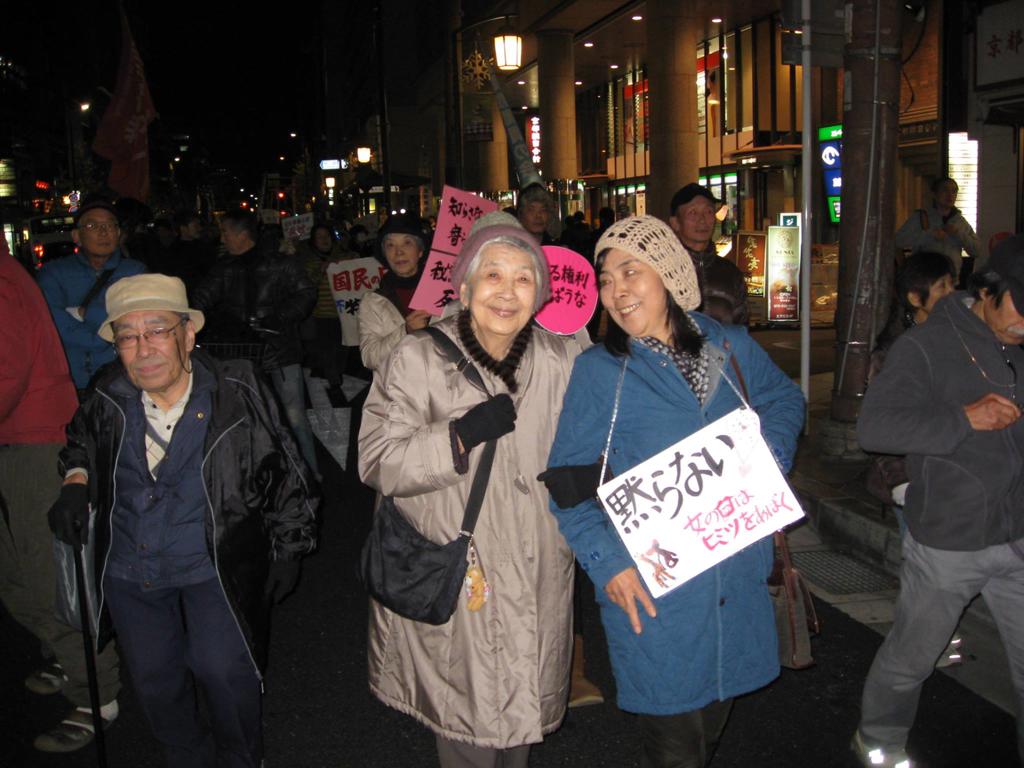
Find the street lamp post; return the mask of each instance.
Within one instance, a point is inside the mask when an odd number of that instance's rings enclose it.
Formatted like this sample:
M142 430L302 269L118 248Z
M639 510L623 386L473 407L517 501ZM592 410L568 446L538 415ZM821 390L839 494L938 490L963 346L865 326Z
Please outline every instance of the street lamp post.
M514 71L522 67L522 39L511 26L509 14L476 21L458 28L452 32L452 49L454 56L452 63L452 83L454 94L455 107L453 111L456 122L457 138L455 145L457 152L457 174L456 185L461 187L465 185L463 119L462 60L460 42L464 33L471 29L504 19L505 23L493 39L495 51L495 66L504 71ZM492 72L488 80L497 93L499 85Z

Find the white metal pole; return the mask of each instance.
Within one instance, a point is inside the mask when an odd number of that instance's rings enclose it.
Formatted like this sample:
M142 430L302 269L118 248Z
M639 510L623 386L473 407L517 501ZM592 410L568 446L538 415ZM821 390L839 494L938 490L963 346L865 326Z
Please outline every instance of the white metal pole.
M802 205L800 293L801 337L801 351L800 370L801 386L807 405L810 401L811 302L811 249L813 237L812 172L813 131L811 86L811 0L801 0L802 31L802 143L801 188ZM805 418L805 435L808 431L808 419Z

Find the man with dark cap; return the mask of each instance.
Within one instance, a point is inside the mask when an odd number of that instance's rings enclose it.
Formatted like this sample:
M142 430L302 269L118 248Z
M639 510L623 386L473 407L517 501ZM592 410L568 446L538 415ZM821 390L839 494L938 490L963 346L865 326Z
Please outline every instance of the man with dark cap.
M163 746L168 768L259 768L262 757L262 671L266 660L267 618L271 601L283 599L297 584L301 558L315 548L315 485L282 418L272 392L247 361L219 362L194 346L205 317L189 305L182 280L156 273L125 278L109 290L99 336L116 349L120 364L105 368L67 429L67 445L59 456L64 484L47 517L57 539L76 547L93 535L101 643L112 627L153 734ZM204 724L197 707L196 682L204 689L209 728ZM95 512L95 526L88 526L90 503Z
M997 622L1009 662L1019 712L1024 711L1024 462L1024 423L1020 409L1024 394L1024 314L1024 234L1002 242L982 271L971 276L969 292L953 292L937 302L927 322L908 330L892 345L883 368L868 388L858 423L858 438L865 451L906 455L909 481L904 510L908 531L904 539L901 585L893 627L876 655L863 691L861 721L851 745L865 766L910 766L904 745L914 722L921 690L969 602L980 592ZM1024 719L1018 718L1018 749L1024 758Z
M705 186L694 183L690 183L678 190L672 197L668 222L694 263L702 298L702 304L699 310L711 315L721 322L744 325L748 322L747 289L742 272L731 262L718 256L712 239L716 217L720 203Z
M119 248L120 228L114 204L102 199L94 199L83 204L74 215L75 227L71 234L79 252L48 263L39 272L38 283L43 292L61 338L76 388L83 391L96 371L115 357L114 350L96 335L104 316L104 301L107 289L119 279L144 272L144 263L123 256Z
M81 632L55 618L56 577L52 534L46 524L46 511L59 494L60 478L56 471L57 458L65 442L65 429L78 405L66 358L43 296L29 274L8 253L6 239L0 236L0 517L0 599L13 618L35 636L51 659L25 679L25 688L37 694L63 693L73 707L62 722L35 738L34 747L45 752L71 752L87 745L93 740L93 721ZM102 719L108 723L118 717L118 660L112 643L95 659Z

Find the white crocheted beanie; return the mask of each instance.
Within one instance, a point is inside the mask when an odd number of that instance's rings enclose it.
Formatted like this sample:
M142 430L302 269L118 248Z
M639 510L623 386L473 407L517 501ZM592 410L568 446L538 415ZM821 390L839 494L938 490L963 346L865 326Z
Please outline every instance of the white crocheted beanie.
M629 217L616 222L605 231L596 244L595 253L598 257L606 250L614 248L628 253L652 267L660 276L665 286L679 306L686 311L696 309L702 302L697 278L691 258L673 231L666 223L655 217L646 215Z

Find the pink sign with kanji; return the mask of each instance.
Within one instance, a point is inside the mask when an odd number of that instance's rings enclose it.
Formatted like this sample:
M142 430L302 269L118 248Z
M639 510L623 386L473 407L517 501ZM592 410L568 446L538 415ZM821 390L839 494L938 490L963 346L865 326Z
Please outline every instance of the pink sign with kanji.
M592 317L598 304L598 292L594 270L585 257L570 249L559 246L543 246L543 251L548 261L550 278L551 298L537 314L536 321L545 329L557 334L570 335L585 327Z
M456 256L432 250L428 256L424 270L409 305L410 309L417 309L424 310L435 316L441 316L446 306L459 297L451 283L451 272Z
M357 315L362 296L366 293L377 289L385 270L378 260L373 258L363 258L352 260L333 262L325 270L342 326L343 344L347 346L357 346L359 342L359 333Z
M498 210L498 204L469 192L445 185L443 188L438 216L437 225L431 247L432 251L438 251L454 255L458 254L474 223L480 216Z
M761 434L759 418L750 407L735 410L598 487L598 496L618 535L632 557L650 593L655 599L786 525L803 517L804 513Z

